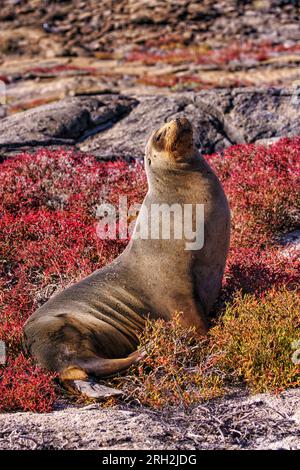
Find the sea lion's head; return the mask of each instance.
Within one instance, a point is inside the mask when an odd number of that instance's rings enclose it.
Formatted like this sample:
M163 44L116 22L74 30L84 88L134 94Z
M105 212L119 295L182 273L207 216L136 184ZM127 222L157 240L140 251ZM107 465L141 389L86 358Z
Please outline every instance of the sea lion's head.
M186 118L182 117L170 121L151 134L146 147L145 161L147 166L151 166L153 168L171 168L184 166L196 160L199 155L194 143L192 123Z

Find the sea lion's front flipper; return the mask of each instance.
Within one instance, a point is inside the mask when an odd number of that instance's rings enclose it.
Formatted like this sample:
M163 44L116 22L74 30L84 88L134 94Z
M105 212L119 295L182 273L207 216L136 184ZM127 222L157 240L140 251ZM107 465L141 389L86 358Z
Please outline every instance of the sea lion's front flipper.
M73 391L81 394L90 398L98 399L98 400L112 397L121 396L125 394L120 390L102 385L102 384L97 383L91 379L88 380L76 380L72 382Z

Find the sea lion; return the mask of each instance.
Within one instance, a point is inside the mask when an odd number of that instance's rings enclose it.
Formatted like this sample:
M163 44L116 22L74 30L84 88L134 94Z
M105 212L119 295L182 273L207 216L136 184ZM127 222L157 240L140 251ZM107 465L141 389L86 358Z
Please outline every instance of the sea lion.
M139 335L143 329L147 318L170 320L176 311L182 311L182 322L188 327L193 326L201 334L206 334L208 327L208 315L220 289L229 244L230 230L230 214L227 200L219 180L195 146L192 125L185 117L168 122L150 135L145 152L145 166L149 188L142 205L131 240L122 254L110 264L95 272L51 298L29 318L24 327L25 344L31 355L43 366L58 373L65 386L70 389L81 380L87 383L91 377L107 377L122 371L138 360L140 354L137 350ZM182 208L186 205L204 205L204 246L197 249L186 249L186 239L168 239L138 236L147 213L149 228L154 220L151 209L154 204L178 205ZM193 225L197 222L193 213Z

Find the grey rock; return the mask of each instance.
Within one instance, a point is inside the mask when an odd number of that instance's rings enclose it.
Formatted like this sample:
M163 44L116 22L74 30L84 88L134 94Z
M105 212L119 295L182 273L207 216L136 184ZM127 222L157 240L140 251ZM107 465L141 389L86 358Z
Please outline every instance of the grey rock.
M281 137L278 136L278 137L267 138L263 139L259 139L255 141L256 144L266 146L266 147L275 143L279 141Z
M29 412L0 414L0 449L118 449L123 450L130 449L172 449L188 450L203 449L207 450L216 449L300 449L300 389L293 389L279 395L263 394L249 396L243 391L236 391L228 396L197 405L190 411L185 410L179 406L172 410L157 411L146 408L121 405L103 409L99 403L79 408L71 404L47 414L38 414Z
M7 114L7 110L6 106L2 105L0 100L0 119L4 118L4 116L5 118Z
M282 236L281 241L283 245L288 245L293 244L298 246L300 243L300 230L295 230L295 231L288 233Z
M111 125L128 113L136 103L134 99L120 95L112 94L106 94L106 95L82 96L67 98L57 102L37 107L5 118L1 120L0 143L0 150L2 154L10 151L27 147L35 147L49 145L72 145L89 135L97 129L98 130Z
M4 155L21 150L35 149L40 146L74 146L81 151L90 152L103 159L118 158L142 158L146 141L152 130L164 122L185 115L192 121L195 128L197 145L203 153L211 153L221 151L230 145L248 142L268 144L283 136L291 136L300 135L300 125L299 102L295 100L294 89L239 88L230 90L226 89L206 90L196 93L190 92L167 95L125 96L117 94L82 96L64 99L58 102L42 106L2 119L0 134L0 154Z
M123 156L128 157L142 157L144 153L145 143L152 130L156 128L164 122L178 114L189 102L189 98L174 96L139 96L139 105L125 118L111 129L86 140L79 146L82 151L90 151L102 158L119 157Z
M138 96L139 105L135 107L129 115L112 127L86 140L79 146L83 150L92 152L102 158L108 158L117 156L142 158L146 140L152 130L162 123L180 116L185 115L192 120L196 130L197 138L197 145L203 153L211 153L221 151L229 145L247 142L252 143L262 139L275 140L283 136L294 136L300 134L300 124L299 105L294 101L294 89L241 88L232 90L210 90L197 93L187 93L162 96Z
M250 89L233 90L232 95L232 110L230 114L237 128L242 130L246 138L247 142L254 142L260 139L267 139L283 136L294 136L300 134L300 125L299 102L295 99L295 91L293 88L289 89L278 89L274 88L260 89Z
M281 252L283 257L289 258L300 255L300 230L296 230L294 231L289 233L282 236L279 241L283 247L283 248Z
M235 129L230 117L226 118L220 109L212 105L209 100L205 100L205 95L199 95L192 93L184 93L165 96L161 95L155 96L138 96L139 105L134 108L130 114L111 128L85 141L79 146L81 150L91 152L101 158L126 157L143 158L145 144L152 131L163 123L184 115L192 121L196 132L196 142L199 149L205 153L211 153L222 149L234 143L243 143L244 139L241 133Z

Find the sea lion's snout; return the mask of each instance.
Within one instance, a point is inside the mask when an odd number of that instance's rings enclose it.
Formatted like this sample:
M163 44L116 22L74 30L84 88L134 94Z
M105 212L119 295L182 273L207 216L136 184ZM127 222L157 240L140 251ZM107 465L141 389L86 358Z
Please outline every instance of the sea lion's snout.
M189 120L183 116L170 121L164 125L153 134L152 140L153 148L159 152L164 152L165 155L175 160L184 158L190 156L192 150L194 146L193 137L193 129Z

